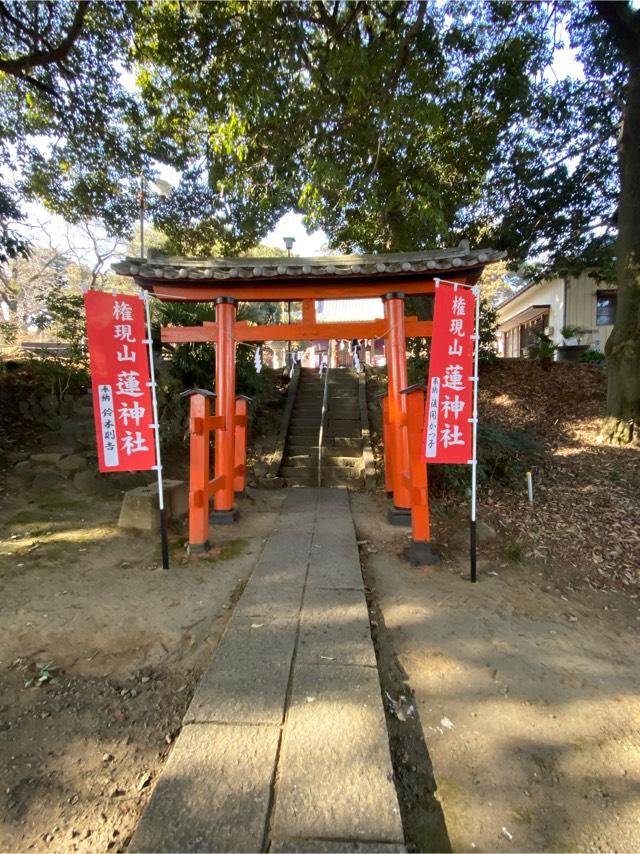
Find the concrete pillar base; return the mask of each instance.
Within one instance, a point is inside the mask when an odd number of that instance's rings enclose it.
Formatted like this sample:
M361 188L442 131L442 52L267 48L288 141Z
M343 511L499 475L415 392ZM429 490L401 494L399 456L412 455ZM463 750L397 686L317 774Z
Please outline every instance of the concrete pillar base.
M412 541L410 545L403 550L403 555L408 562L414 566L433 566L439 564L440 558L434 551L430 542L422 541Z
M211 547L208 540L203 543L189 543L188 548L188 552L191 556L191 554L203 554L210 551Z
M239 512L237 508L233 508L229 510L215 510L211 512L209 519L212 524L227 525L235 523L239 517Z
M410 508L401 508L394 505L388 511L387 517L390 524L396 526L411 527L411 512Z

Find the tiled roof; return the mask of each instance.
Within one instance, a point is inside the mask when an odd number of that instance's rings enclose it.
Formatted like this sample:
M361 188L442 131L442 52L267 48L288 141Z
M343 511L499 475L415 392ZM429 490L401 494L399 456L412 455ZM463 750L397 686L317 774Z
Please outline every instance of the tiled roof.
M492 249L471 250L468 241L462 241L458 247L402 253L324 256L304 258L294 257L195 258L175 257L156 257L145 259L129 257L113 265L114 271L122 275L149 279L184 280L255 279L270 280L291 277L300 278L362 276L409 275L427 272L446 275L447 271L477 268L501 259L505 254Z

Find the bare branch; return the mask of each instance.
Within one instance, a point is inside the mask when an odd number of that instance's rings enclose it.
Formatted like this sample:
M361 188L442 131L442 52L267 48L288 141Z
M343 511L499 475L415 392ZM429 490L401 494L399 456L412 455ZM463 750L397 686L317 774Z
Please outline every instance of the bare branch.
M89 0L78 0L73 21L67 33L57 46L51 49L43 50L37 47L27 54L11 59L0 59L0 71L19 77L25 78L26 73L34 68L46 66L63 61L67 57L81 33L90 4ZM4 3L0 3L3 10L7 11ZM44 41L41 36L40 41Z

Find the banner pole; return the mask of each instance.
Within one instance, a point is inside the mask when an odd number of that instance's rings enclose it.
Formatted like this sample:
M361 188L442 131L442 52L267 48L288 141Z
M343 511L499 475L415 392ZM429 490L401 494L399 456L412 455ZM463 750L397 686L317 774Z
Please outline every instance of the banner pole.
M152 398L153 413L156 456L156 467L158 483L158 491L160 522L162 562L163 569L169 570L169 555L166 513L164 505L163 480L161 457L158 413L154 362L152 344L149 295L147 291L143 291L147 330L147 338Z
M471 508L470 531L470 579L473 584L477 581L477 539L476 522L477 500L477 444L478 410L479 357L480 296L480 286L476 285L473 290L476 298L475 313L474 369L472 439L471 482Z

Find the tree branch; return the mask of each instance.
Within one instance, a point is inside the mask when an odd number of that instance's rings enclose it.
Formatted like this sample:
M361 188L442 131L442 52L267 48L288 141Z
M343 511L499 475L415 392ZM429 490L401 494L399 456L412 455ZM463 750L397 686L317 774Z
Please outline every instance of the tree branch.
M64 60L70 52L78 38L83 28L85 18L89 8L90 0L78 0L73 21L66 35L55 48L47 50L35 49L29 53L12 59L0 59L0 71L19 77L25 78L25 73L36 67L43 67ZM5 9L4 4L0 4Z

